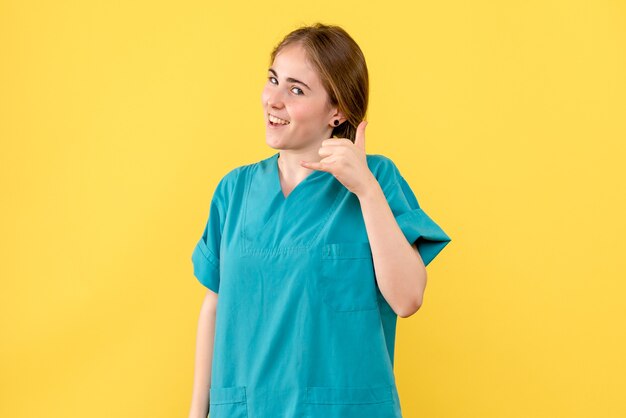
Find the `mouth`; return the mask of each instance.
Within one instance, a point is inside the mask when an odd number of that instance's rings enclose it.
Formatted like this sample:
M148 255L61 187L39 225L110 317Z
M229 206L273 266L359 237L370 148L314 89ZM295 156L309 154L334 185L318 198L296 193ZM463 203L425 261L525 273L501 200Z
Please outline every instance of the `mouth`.
M279 128L284 127L290 124L290 122L276 117L270 114L268 114L267 121L267 126L273 128Z
M284 128L289 125L274 123L268 120L266 125L268 128L275 129L279 129Z

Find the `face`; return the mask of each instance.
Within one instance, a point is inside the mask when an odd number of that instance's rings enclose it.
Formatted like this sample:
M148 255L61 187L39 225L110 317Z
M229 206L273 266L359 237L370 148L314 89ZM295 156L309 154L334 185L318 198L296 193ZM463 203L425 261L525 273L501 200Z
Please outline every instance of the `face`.
M303 48L298 45L289 45L278 53L268 73L268 79L262 92L261 99L265 115L266 131L266 141L269 146L275 149L292 149L305 150L311 148L317 149L321 141L330 137L332 132L334 119L344 122L343 114L337 112L336 107L330 107L328 94L323 87L316 71L308 64L306 54ZM270 114L289 123L285 125L270 123Z

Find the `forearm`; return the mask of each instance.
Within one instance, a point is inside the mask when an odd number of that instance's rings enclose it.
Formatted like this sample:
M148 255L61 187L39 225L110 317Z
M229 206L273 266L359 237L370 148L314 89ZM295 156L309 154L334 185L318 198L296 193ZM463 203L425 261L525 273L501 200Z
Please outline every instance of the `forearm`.
M426 282L426 270L422 259L415 247L411 246L398 225L386 199L385 195L376 178L372 175L369 185L358 195L372 253L377 282L382 294L395 312L402 317L410 316L420 307Z
M191 406L189 414L189 418L206 418L209 411L209 394L213 353L213 346L215 331L215 306L208 300L208 295L201 308L199 316L197 332L194 375L194 379Z

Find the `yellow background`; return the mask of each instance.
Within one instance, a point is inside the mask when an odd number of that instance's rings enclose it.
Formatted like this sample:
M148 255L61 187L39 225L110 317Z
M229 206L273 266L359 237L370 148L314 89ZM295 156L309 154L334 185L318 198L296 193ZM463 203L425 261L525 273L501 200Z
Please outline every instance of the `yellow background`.
M1 0L0 5L0 182L1 188L0 417L187 417L191 396L197 317L205 289L193 277L190 256L206 222L211 195L219 179L230 169L268 157L260 95L266 79L270 49L291 29L319 21L343 26L364 50L372 80L365 151L386 155L395 161L426 211L454 240L431 264L424 304L416 315L398 322L395 372L405 418L626 417L626 280L625 233L626 5L621 1L577 1L311 2L117 2Z

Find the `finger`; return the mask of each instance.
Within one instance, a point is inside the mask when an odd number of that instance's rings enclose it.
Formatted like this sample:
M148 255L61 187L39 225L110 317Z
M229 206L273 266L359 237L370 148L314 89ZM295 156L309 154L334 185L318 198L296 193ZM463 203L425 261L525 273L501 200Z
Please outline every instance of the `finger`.
M305 167L313 170L326 171L324 168L323 163L318 162L314 162L302 161L301 159L300 164Z
M365 129L368 123L368 121L363 121L358 125L354 144L363 150L365 150Z
M335 148L330 148L329 146L325 145L321 147L320 147L318 151L318 154L322 157L327 157L333 154L333 150L335 150Z
M323 140L321 143L322 146L339 145L343 145L346 141L353 142L346 138L330 138Z
M323 143L318 150L318 154L322 157L330 157L336 154L340 153L345 150L341 146L348 146L348 144L352 145L352 141L346 138L342 138L341 141L332 143Z
M332 161L328 158L324 158L318 162L312 162L301 160L300 159L300 164L305 167L311 169L315 170L322 171L330 172Z

